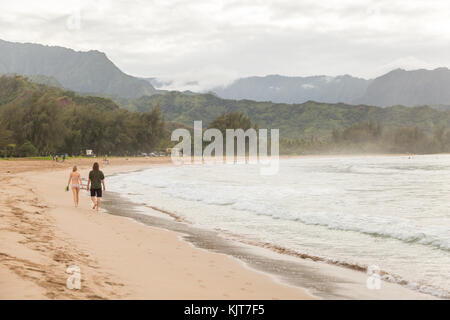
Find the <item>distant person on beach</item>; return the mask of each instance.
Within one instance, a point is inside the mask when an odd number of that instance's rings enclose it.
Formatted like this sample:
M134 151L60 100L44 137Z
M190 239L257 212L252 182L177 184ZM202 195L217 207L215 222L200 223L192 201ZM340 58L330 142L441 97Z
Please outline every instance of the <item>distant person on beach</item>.
M91 199L94 205L92 209L96 209L98 211L101 203L102 193L102 184L103 186L103 191L105 191L104 175L102 171L99 170L99 165L96 161L93 166L93 170L89 172L89 178L87 186L87 190L90 190L91 194Z
M74 166L72 171L70 174L68 183L67 187L67 191L71 182L72 184L73 197L74 199L75 207L78 207L79 201L79 192L82 184L81 175L77 172L77 168L78 167Z

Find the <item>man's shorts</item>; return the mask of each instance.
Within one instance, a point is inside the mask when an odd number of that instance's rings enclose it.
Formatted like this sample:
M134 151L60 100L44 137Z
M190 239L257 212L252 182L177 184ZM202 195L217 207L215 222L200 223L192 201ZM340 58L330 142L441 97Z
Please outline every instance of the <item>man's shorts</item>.
M95 197L95 196L99 198L103 197L102 196L102 189L92 189L90 190L91 194L91 197Z

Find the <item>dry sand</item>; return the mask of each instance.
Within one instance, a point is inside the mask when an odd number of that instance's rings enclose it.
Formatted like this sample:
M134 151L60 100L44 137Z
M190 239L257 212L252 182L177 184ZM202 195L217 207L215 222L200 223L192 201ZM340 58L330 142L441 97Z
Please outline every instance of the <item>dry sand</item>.
M73 164L78 166L83 177L87 176L92 160L69 160L65 164L48 161L0 161L0 179L2 187L0 191L0 299L312 299L305 290L281 284L268 275L249 268L238 260L228 256L195 248L174 232L142 225L126 218L99 213L93 210L86 191L80 193L80 208L73 207L72 192L63 191ZM168 159L159 158L126 160L112 158L110 166L101 165L105 175L168 163ZM66 288L66 281L69 276L65 271L71 264L81 268L82 290L70 290Z

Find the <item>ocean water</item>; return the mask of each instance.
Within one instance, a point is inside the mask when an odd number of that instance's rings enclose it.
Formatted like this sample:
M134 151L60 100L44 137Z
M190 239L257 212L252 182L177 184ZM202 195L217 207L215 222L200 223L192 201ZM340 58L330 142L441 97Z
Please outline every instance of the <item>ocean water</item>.
M450 298L450 156L434 155L430 156L395 156L333 157L290 159L280 160L280 169L278 174L271 176L260 176L259 167L254 165L195 165L155 167L142 171L117 175L108 179L109 189L120 193L138 204L145 204L175 213L198 226L234 235L253 241L272 244L333 262L365 267L374 266L383 271L383 278L388 281L397 282L412 289L442 297Z

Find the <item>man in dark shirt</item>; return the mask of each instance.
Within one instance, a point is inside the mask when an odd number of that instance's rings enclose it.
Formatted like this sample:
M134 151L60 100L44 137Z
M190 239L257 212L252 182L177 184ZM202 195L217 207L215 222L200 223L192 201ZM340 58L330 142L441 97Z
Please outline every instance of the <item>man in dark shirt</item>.
M99 164L94 162L93 169L89 174L89 178L87 186L87 190L90 190L91 194L91 199L93 203L94 204L93 209L99 210L100 205L102 196L102 184L103 186L103 191L105 191L105 184L104 180L105 178L103 172L99 170Z

